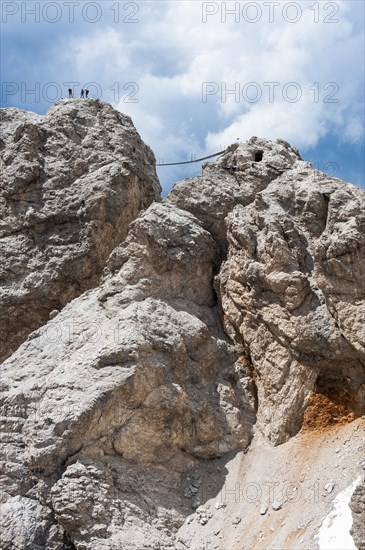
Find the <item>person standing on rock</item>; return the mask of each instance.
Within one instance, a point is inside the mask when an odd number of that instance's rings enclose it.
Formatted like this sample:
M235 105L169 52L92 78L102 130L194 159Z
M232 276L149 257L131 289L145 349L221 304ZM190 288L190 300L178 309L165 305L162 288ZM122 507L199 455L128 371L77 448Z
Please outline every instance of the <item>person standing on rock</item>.
M90 97L89 96L89 90L87 89L86 88L85 93L86 98Z
M85 92L83 88L81 91L81 98L84 98L85 94Z
M69 88L68 91L68 97L69 99L73 98L73 92L71 88Z

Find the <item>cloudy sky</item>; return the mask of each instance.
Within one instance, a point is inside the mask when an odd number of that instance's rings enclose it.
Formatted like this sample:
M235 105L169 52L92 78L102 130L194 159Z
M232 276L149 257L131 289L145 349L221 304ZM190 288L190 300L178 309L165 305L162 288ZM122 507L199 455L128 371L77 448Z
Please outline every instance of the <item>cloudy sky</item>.
M157 159L169 162L207 155L220 150L233 142L251 137L282 138L299 148L303 156L321 170L364 187L364 2L360 0L314 1L255 1L203 2L199 0L85 1L13 1L1 0L2 37L1 106L33 110L42 114L72 86L78 96L81 88L87 86L94 97L98 96L131 116L142 137L153 149ZM159 168L159 177L166 193L175 181L200 172L199 164L187 166Z

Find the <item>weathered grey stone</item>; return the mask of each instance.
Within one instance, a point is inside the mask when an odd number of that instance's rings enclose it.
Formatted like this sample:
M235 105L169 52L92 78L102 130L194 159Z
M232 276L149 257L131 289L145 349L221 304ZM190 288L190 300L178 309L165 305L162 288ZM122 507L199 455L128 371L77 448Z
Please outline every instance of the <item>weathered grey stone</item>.
M331 421L331 416L354 418L365 412L365 350L365 204L364 191L314 170L310 164L302 160L297 150L282 140L271 141L253 138L244 144L231 146L218 162L206 166L201 176L176 184L167 200L194 213L220 244L221 260L228 259L218 267L215 287L220 301L227 332L251 365L258 394L258 427L275 443L281 443L300 429L305 409L311 404L308 410L309 423L317 416L319 425ZM328 400L328 409L339 407L334 414L317 415L317 398ZM258 152L262 152L262 161L254 161Z
M59 101L45 116L16 109L1 109L0 167L2 176L0 187L0 306L2 322L0 328L0 362L19 346L33 330L46 323L51 310L59 309L87 289L96 286L109 254L126 236L129 223L160 194L153 153L141 140L130 118L117 112L109 105L98 100Z
M364 413L365 380L364 369L365 261L365 208L364 193L359 189L321 174L313 181L314 173L307 163L298 160L291 169L283 174L257 195L253 203L246 207L238 205L228 217L228 232L229 250L228 257L216 279L216 287L226 319L226 328L233 340L244 345L254 368L259 403L258 426L275 443L281 443L300 429L304 410L310 403L317 384L317 392L342 403L349 415L359 416Z
M327 483L324 487L324 488L327 492L328 493L332 493L333 490L335 486L335 483L331 482L329 483Z
M275 512L276 511L280 510L283 506L284 502L282 501L276 500L272 502L272 508Z
M301 158L298 151L283 140L271 141L254 137L242 145L234 144L230 146L225 154L214 163L206 163L201 175L176 183L168 198L169 202L191 212L200 219L206 229L210 232L221 247L223 255L227 252L227 235L225 223L225 218L234 208L238 204L247 205L253 201L257 193L264 189L283 172L289 169ZM263 152L263 160L256 163L255 158L257 151Z
M151 518L165 522L170 532L190 513L189 504L181 498L175 488L181 474L199 462L229 451L247 447L255 419L254 400L247 371L223 333L212 284L214 258L217 252L213 239L193 215L170 205L155 203L131 225L128 239L111 254L105 279L98 289L89 291L69 304L52 320L33 334L4 364L3 408L16 419L8 434L14 439L5 446L4 453L14 474L6 479L4 486L10 499L15 495L37 499L50 510L54 510L57 521L65 530L77 548L139 548L146 544L147 533L152 543L169 539L161 534L159 524L151 527ZM131 531L122 527L129 517L140 533L131 539ZM23 488L17 469L28 482ZM22 442L17 443L14 432L21 433ZM34 544L34 537L29 536L29 548ZM146 480L138 483L143 471ZM25 516L24 521L29 532L28 520ZM158 494L158 507L154 500ZM25 361L27 374L24 380Z
M265 503L260 506L260 510L259 511L260 515L265 515L267 513L268 509L268 504Z
M67 267L55 253L58 245L48 244L51 266L55 266L60 295L65 290L63 272L80 277L78 291L43 308L42 301L32 303L35 312L40 311L38 327L2 365L2 439L1 472L2 487L1 544L4 550L115 549L135 550L176 547L175 534L187 518L210 498L212 514L197 514L197 521L186 521L188 527L206 534L176 534L185 548L194 538L198 547L209 546L212 532L220 532L221 548L228 548L224 526L246 515L220 496L229 457L249 447L256 418L258 442L262 434L276 445L289 439L304 423L349 421L363 413L365 391L363 334L364 288L364 200L362 191L314 171L287 142L256 139L232 147L215 163L205 167L201 176L177 184L166 201L154 203L136 217L159 193L151 154L141 143L133 153L134 131L128 120L100 102L70 102L55 107L51 144L65 136L62 151L72 142L81 147L78 135L84 131L88 151L83 170L95 161L103 190L95 202L88 192L88 173L72 181L91 203L90 224L99 219L98 207L108 201L115 181L107 174L120 140L110 133L102 153L107 162L100 167L101 151L90 151L93 131L102 145L105 120L126 133L128 172L121 180L127 189L132 175L132 195L124 206L133 205L128 233L119 202L114 225L121 225L118 237L110 230L98 235L97 259L86 260L83 238L69 253ZM32 114L15 113L9 118L25 118L30 125L28 140L29 159L22 159L26 173L32 174L32 159L39 153L30 145L47 124ZM28 255L21 259L19 281L36 279L40 266L50 269L29 245ZM59 195L66 164L48 175ZM266 509L253 504L257 522L270 521ZM21 209L5 222L20 231ZM254 526L241 536L258 536L260 527ZM14 242L14 257L26 250ZM78 274L75 266L85 261L90 263ZM16 193L24 193L11 172ZM102 226L111 223L106 207ZM35 260L24 272L28 256ZM337 479L331 469L325 479ZM7 141L14 132L10 122ZM215 515L224 519L218 527ZM309 528L306 540L314 540ZM287 506L288 523L292 506ZM220 456L223 463L211 463Z

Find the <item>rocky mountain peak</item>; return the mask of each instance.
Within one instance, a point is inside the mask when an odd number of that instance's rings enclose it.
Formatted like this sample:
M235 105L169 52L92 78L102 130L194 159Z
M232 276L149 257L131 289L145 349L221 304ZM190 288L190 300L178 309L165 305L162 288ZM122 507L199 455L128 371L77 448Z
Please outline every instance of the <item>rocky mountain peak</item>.
M326 523L334 524L331 493L351 505L353 523L344 527L351 543L361 548L363 469L361 462L365 405L364 311L365 307L365 214L363 190L317 171L283 140L271 141L255 137L244 143L231 145L216 162L205 164L200 175L175 184L168 197L161 202L153 152L141 141L130 119L98 100L59 101L44 117L14 109L4 110L2 152L4 175L1 191L1 262L2 363L2 548L7 549L158 549L325 548Z
M0 326L0 360L11 354L32 331L47 322L50 312L62 309L68 302L88 289L97 285L106 261L113 248L126 237L128 225L140 212L160 196L160 188L155 169L155 160L152 151L143 143L130 118L116 111L109 105L98 100L59 101L45 116L16 109L2 109L1 137L0 237L2 261L0 267L0 306L7 321Z

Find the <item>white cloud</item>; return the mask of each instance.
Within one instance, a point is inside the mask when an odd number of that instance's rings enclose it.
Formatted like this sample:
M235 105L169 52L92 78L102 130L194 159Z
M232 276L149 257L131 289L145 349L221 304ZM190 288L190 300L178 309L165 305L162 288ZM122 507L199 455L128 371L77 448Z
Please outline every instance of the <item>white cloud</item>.
M302 147L309 147L315 145L319 138L325 135L327 130L326 123L320 115L320 110L314 108L310 101L305 102L303 101L293 104L281 103L254 106L245 114L239 117L229 126L222 131L207 134L206 145L208 149L212 149L219 148L220 144L228 144L236 141L236 137L242 140L249 139L252 135L263 136L269 139L283 138L294 144L300 143Z
M96 80L102 84L104 99L112 101L112 92L108 89L115 83L137 82L139 88L138 103L115 102L118 108L131 115L142 136L153 148L158 156L166 158L186 158L193 152L211 152L219 146L254 135L271 138L282 137L300 148L313 147L323 137L336 135L356 143L363 138L361 119L363 78L361 70L362 56L363 31L358 21L363 8L356 2L341 0L324 4L305 0L300 2L300 21L288 24L283 15L293 17L294 11L283 11L288 2L282 2L276 11L275 21L270 23L268 7L258 23L244 22L241 10L238 22L228 15L226 23L222 22L222 5L231 8L238 2L212 2L220 12L202 22L202 2L180 0L172 2L140 2L139 23L132 25L96 26L78 38L70 40L67 58L74 71L85 81ZM285 87L293 81L300 88L301 96L297 103L290 103L283 95L285 91L293 97L295 87ZM263 94L257 102L248 102L245 92L252 95L256 89L244 87L253 81ZM217 92L203 100L202 91L206 82L213 83ZM225 85L228 91L238 86L240 97L230 94L221 100ZM268 83L279 82L275 89L275 101L271 102ZM339 22L324 22L325 17ZM318 5L318 13L309 8ZM328 102L331 97L339 102ZM240 2L241 9L247 2ZM313 21L318 15L320 22Z

